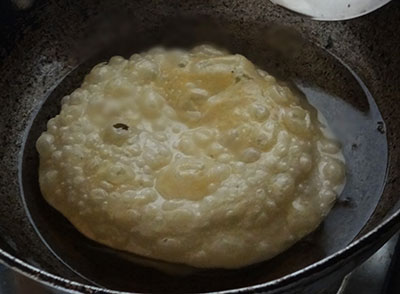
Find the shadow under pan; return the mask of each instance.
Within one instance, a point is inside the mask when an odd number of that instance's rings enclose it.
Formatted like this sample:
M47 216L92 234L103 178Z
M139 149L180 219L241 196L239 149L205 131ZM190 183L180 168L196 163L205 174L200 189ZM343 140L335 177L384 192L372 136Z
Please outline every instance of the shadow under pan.
M42 105L34 120L25 143L22 165L22 186L24 202L32 223L50 250L72 270L93 284L116 290L159 293L194 293L237 288L269 281L293 272L317 261L343 248L351 242L363 228L372 214L380 198L385 182L387 163L387 146L384 123L373 99L362 82L347 66L323 49L304 40L294 32L278 26L250 24L252 31L238 30L236 34L231 33L238 24L220 21L217 25L208 20L179 20L170 21L167 26L144 29L129 27L100 52L84 61L64 78ZM333 131L342 144L346 163L346 185L337 203L319 229L285 252L271 260L237 270L197 270L184 275L167 274L155 269L137 264L116 251L107 248L84 237L59 213L47 204L41 195L38 183L38 169L39 159L35 147L36 140L46 128L46 122L60 112L60 99L76 89L93 66L115 55L129 56L159 45L188 48L201 43L210 43L244 55L261 68L290 83L304 94L310 102L323 113Z

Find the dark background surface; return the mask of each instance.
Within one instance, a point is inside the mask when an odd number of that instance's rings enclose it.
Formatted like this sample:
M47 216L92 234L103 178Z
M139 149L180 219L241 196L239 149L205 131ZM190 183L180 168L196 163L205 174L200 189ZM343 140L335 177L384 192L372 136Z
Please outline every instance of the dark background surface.
M81 65L83 61L74 59L87 53L74 55L76 48L69 47L78 37L83 38L87 22L94 19L99 7L112 2L82 1L77 6L75 1L38 1L34 2L38 8L36 18L26 11L18 11L18 18L13 10L2 10L0 33L4 32L4 38L1 38L0 55L8 58L0 61L0 66L4 65L0 80L4 102L3 106L0 110L0 127L5 126L5 131L0 134L0 164L3 168L0 172L0 194L2 202L0 209L0 242L3 249L37 267L70 279L83 281L76 277L47 250L30 224L19 198L18 171L18 158L21 147L24 143L24 134L34 113L59 82L76 67ZM309 37L321 49L337 55L353 68L365 82L379 103L385 121L389 123L387 133L391 140L392 172L386 186L386 191L364 231L370 230L380 223L386 214L400 205L398 201L398 172L399 152L395 151L399 127L397 116L400 111L399 103L394 100L400 94L398 71L400 64L398 52L400 52L399 42L391 42L399 37L397 26L390 25L400 18L400 9L393 4L357 21L316 24L284 12L269 15L262 10L268 1L203 1L182 1L185 10L198 14L197 9L192 9L189 5L196 5L205 14L213 14L216 19L226 17L236 22L227 28L232 32L236 31L251 41L254 36L248 34L249 23L253 21L264 24L271 19L282 18L287 26ZM320 60L327 58L325 63L317 63L317 67L308 71L309 75L315 74L323 86L326 79L334 81L340 80L343 87L334 83L330 90L341 94L343 89L347 92L354 84L352 80L348 80L345 71L332 71L325 65L335 65L323 53L298 60L302 66L313 65L308 60L318 55ZM148 6L147 10L141 8L143 23L154 23L153 19L147 20L149 16L158 21L158 25L161 29L154 35L160 35L165 20L179 8L178 0L166 10L161 9L154 15L156 7L163 7L163 1L143 1L143 6ZM358 95L349 95L351 101L363 110L368 109L365 99L357 99ZM348 260L340 264L345 268L354 266L360 259ZM13 27L23 23L30 23L15 34L11 34ZM253 57L258 53L252 54L253 47L244 44L248 51L239 51ZM356 213L361 210L349 205L342 209ZM70 17L67 24L58 21L67 13ZM86 49L91 52L101 46L91 46L87 43ZM45 9L44 3L52 4L53 10ZM372 205L365 213L369 215L376 206ZM112 52L103 54L108 57L115 53L116 48L112 48ZM358 228L364 225L365 218L356 224ZM360 201L361 204L370 205L369 201ZM353 222L343 225L347 230ZM235 35L227 39L232 40L239 37ZM8 1L0 1L4 7ZM231 45L240 48L240 43ZM338 76L328 75L337 72ZM217 5L212 9L207 6ZM140 1L129 1L136 4Z

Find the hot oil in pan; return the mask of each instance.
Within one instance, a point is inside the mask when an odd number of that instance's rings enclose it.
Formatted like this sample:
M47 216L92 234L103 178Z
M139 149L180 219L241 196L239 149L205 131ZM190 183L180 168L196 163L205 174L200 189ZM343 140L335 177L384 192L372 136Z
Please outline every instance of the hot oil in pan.
M33 123L26 142L22 166L22 189L27 211L37 231L50 250L68 267L91 283L113 289L140 292L173 293L202 292L236 288L262 283L287 275L329 255L349 244L363 228L372 214L380 198L384 184L387 164L387 145L383 120L372 97L363 83L347 66L324 50L302 39L291 31L271 27L233 35L223 26L212 25L212 29L188 25L181 32L182 26L174 28L176 35L171 37L160 29L139 34L144 39L124 40L84 63L69 74L55 89L42 106ZM46 122L60 111L60 99L79 86L85 74L96 64L114 55L128 56L160 44L189 47L205 41L244 55L261 67L283 80L288 81L310 101L325 117L330 127L342 144L347 167L346 184L336 205L318 230L282 254L272 260L237 270L202 270L184 266L158 262L111 249L85 238L60 214L48 205L41 195L38 183L38 155L35 149L35 142L46 126ZM167 25L163 30L171 30Z

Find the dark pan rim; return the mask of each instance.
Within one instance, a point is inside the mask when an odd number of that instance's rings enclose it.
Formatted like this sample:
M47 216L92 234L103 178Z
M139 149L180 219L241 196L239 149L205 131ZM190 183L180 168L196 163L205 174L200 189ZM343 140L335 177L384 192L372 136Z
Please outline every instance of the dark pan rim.
M300 270L278 279L257 285L234 289L212 292L207 293L229 294L234 293L256 293L260 291L271 290L286 287L291 288L290 286L303 279L315 277L322 277L328 275L336 266L340 266L340 263L353 255L375 247L379 246L379 240L376 236L385 235L392 236L400 223L400 210L397 210L394 214L374 229L359 239L353 242L342 250ZM23 261L0 249L0 261L17 272L40 283L55 289L66 291L69 293L82 293L125 294L131 294L136 292L123 292L115 290L110 290L102 288L71 281L39 269ZM382 243L386 240L382 240Z

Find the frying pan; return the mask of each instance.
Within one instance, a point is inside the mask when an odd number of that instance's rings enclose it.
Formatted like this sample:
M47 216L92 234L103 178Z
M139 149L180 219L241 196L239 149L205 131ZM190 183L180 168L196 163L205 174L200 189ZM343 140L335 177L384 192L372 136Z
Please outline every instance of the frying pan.
M41 283L67 293L120 293L124 292L192 293L221 291L225 293L325 293L338 284L343 277L377 250L400 226L399 170L400 84L400 5L392 2L382 9L362 18L344 22L326 23L316 22L291 13L264 0L234 1L134 1L130 0L110 1L36 1L27 10L19 10L7 1L2 1L0 12L0 87L1 91L0 122L0 258L4 264ZM187 272L169 273L141 264L136 257L109 249L85 238L74 229L71 224L43 200L38 184L38 156L33 143L45 129L47 120L59 112L61 98L77 87L92 66L114 55L129 56L157 45L188 48L199 43L210 43L244 55L259 66L291 84L305 95L324 115L342 144L347 164L347 180L345 188L333 210L318 230L284 253L271 260L237 270L205 270L191 269Z

